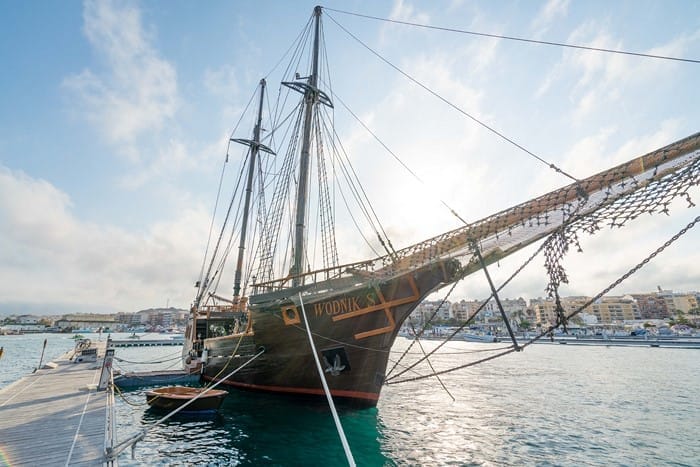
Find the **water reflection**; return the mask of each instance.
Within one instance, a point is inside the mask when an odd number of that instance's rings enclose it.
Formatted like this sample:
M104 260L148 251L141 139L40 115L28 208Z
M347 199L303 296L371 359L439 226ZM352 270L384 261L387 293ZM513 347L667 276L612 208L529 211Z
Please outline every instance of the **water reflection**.
M695 465L690 459L700 459L700 446L696 439L700 400L690 395L700 392L700 374L696 351L666 349L547 346L532 346L524 352L444 376L443 381L457 401L453 401L433 379L384 387L378 408L352 411L340 409L341 420L358 466L430 465ZM184 464L211 465L346 465L345 456L329 410L325 402L300 401L286 397L232 390L219 415L207 419L175 418L154 429L137 447L135 461L126 454L119 458L122 465ZM141 406L130 406L119 401L119 439L156 422L158 415ZM482 344L463 343L450 346L449 353L430 358L436 368L446 368L474 357L468 353ZM127 393L128 399L145 402L145 397L138 390Z

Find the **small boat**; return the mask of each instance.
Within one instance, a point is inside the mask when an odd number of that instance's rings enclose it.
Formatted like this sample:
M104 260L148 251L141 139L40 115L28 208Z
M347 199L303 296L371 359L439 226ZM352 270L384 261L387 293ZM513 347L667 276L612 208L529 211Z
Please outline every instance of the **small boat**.
M490 333L460 333L459 336L464 340L470 342L485 342L492 343L499 342L498 337Z
M221 405L224 399L229 393L225 390L214 389L206 392L204 388L195 388L183 386L171 386L149 390L146 395L148 405L156 409L171 411L177 409L196 397L199 396L195 401L185 407L182 413L189 413L216 412Z

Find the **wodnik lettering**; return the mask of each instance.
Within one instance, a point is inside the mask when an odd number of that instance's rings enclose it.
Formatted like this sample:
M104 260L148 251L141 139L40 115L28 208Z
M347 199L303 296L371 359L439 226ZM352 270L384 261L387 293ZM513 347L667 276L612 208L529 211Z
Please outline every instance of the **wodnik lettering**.
M369 293L364 297L359 296L345 297L340 299L317 303L313 305L314 312L316 317L320 317L324 314L331 316L357 311L376 304L376 297L374 293Z

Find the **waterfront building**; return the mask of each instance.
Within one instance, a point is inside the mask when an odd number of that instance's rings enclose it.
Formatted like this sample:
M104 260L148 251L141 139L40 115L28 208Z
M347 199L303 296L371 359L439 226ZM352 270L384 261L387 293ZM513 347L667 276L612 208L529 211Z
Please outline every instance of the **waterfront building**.
M690 310L698 307L698 301L695 293L680 293L667 290L659 290L658 295L659 298L663 299L670 314L673 314L678 311L685 313L688 313Z
M628 295L619 297L614 296L604 297L597 301L590 307L593 314L595 315L599 322L604 324L619 323L626 321L632 321L641 319L639 308L635 299Z
M536 323L542 325L549 324L556 321L556 317L555 304L554 300L538 297L530 300L530 308L534 313Z
M469 306L469 302L463 299L458 302L454 302L451 304L451 308L450 312L457 321L461 323L465 322L471 314L471 307Z
M55 326L62 330L73 329L90 329L96 331L101 328L115 330L117 324L114 315L96 314L77 314L73 315L65 315L60 319L55 322Z
M497 305L495 300L491 299L483 306L476 316L475 320L480 322L487 323L493 318L499 314ZM469 301L466 301L465 305L468 309L468 316L470 316L477 312L481 306L483 302L482 300L473 300Z
M641 319L652 319L659 320L668 318L670 315L666 300L654 293L648 294L633 294L632 296L637 302L639 309Z
M593 310L593 305L589 305L581 310L581 308L591 300L591 297L583 296L572 296L568 297L560 297L560 302L565 315L570 315L575 312L580 311L576 316L585 324L595 324L599 322L600 318ZM536 323L547 325L555 324L557 322L556 303L554 299L544 298L539 298L530 300L530 308L533 312Z
M435 313L433 321L440 320L447 320L453 317L451 313L451 303L448 301L437 300L433 301L429 300L425 300L411 313L410 318L414 324L420 324L424 323Z

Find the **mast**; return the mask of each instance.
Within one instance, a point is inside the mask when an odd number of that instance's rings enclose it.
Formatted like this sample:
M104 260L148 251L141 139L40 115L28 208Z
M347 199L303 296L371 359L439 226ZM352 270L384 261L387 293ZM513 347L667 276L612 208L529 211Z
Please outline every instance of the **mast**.
M234 302L238 302L241 287L241 283L243 264L243 258L247 233L248 221L256 161L258 153L261 148L266 152L271 152L269 149L260 144L260 138L263 104L266 83L265 79L261 79L260 84L260 96L258 112L256 124L254 130L253 140L233 139L231 140L250 146L250 158L245 191L244 211L242 221L242 226L238 251L238 255L234 280L234 287L233 292L234 298Z
M305 265L306 206L307 204L311 135L314 107L318 98L318 74L319 46L321 7L317 5L314 10L315 24L313 49L312 68L311 74L308 78L308 86L304 86L305 112L299 170L299 180L297 193L294 244L294 260L291 271L293 277L292 286L302 285L303 281L300 275L304 273Z

